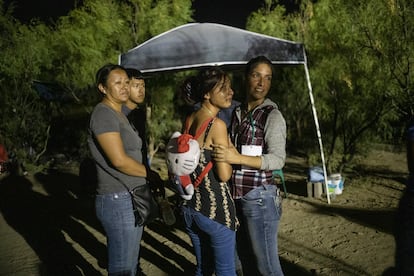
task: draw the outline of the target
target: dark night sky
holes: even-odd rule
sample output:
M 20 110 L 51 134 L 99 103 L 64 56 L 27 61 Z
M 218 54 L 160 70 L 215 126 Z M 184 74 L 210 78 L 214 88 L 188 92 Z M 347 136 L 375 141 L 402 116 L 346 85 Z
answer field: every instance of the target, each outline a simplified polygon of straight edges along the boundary
M 198 22 L 205 22 L 218 23 L 232 26 L 241 28 L 245 28 L 246 18 L 251 12 L 256 10 L 261 7 L 263 1 L 251 0 L 197 0 L 193 2 L 193 7 L 195 11 L 194 19 Z
M 193 3 L 193 7 L 195 11 L 194 17 L 197 22 L 206 22 L 219 23 L 241 28 L 245 28 L 246 17 L 253 11 L 258 9 L 262 5 L 263 1 L 257 0 L 195 0 Z M 55 19 L 60 16 L 67 14 L 69 10 L 73 8 L 76 2 L 80 2 L 75 0 L 19 0 L 4 0 L 5 6 L 12 2 L 15 4 L 15 17 L 25 22 L 35 17 L 43 19 L 47 22 L 47 18 Z

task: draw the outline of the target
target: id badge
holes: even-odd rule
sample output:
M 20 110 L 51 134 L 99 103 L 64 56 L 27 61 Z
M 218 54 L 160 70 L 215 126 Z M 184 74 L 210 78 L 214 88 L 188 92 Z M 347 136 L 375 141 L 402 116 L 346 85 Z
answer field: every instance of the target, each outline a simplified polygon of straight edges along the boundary
M 241 152 L 243 155 L 252 156 L 261 156 L 262 154 L 262 146 L 254 145 L 242 145 Z M 244 166 L 242 166 L 242 170 L 247 171 L 248 171 L 257 170 L 255 169 L 250 167 Z

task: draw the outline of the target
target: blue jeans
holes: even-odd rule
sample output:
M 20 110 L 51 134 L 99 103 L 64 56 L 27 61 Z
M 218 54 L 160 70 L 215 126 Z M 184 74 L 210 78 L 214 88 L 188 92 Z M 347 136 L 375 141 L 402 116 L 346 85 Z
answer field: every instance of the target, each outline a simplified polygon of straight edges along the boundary
M 195 252 L 197 264 L 195 276 L 203 275 L 204 276 L 213 275 L 214 271 L 216 276 L 235 276 L 235 269 L 234 256 L 235 246 L 235 232 L 227 227 L 205 216 L 189 207 L 183 206 L 182 208 L 186 229 L 191 239 Z
M 141 240 L 143 232 L 143 226 L 135 226 L 135 218 L 132 209 L 131 195 L 127 192 L 118 193 L 102 195 L 97 195 L 95 200 L 96 214 L 102 225 L 106 233 L 107 240 L 108 260 L 108 275 L 113 276 L 135 276 L 138 264 L 138 260 Z
M 264 185 L 254 189 L 249 192 L 239 200 L 235 200 L 238 217 L 242 227 L 237 233 L 237 242 L 238 253 L 245 253 L 251 250 L 256 260 L 258 272 L 244 273 L 247 275 L 253 275 L 257 273 L 268 276 L 279 276 L 283 275 L 278 254 L 278 226 L 282 212 L 281 203 L 281 198 L 279 191 L 275 185 Z M 244 256 L 245 263 L 244 271 L 251 270 L 249 256 Z M 251 248 L 242 250 L 248 240 Z M 236 264 L 240 267 L 240 262 L 236 251 Z

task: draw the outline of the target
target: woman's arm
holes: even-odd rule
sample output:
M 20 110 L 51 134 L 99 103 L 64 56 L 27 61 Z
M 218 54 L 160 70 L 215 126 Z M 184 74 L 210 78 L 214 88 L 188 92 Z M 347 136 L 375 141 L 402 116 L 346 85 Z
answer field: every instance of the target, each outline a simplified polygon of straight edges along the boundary
M 212 145 L 213 149 L 213 157 L 216 162 L 226 162 L 230 164 L 247 166 L 256 169 L 260 169 L 262 160 L 260 156 L 252 156 L 244 155 L 240 154 L 234 146 L 228 138 L 228 147 L 221 144 L 216 144 Z
M 228 141 L 227 128 L 225 122 L 220 119 L 216 119 L 210 131 L 211 135 L 212 144 L 220 145 L 227 148 L 228 146 Z M 220 180 L 224 182 L 228 181 L 231 177 L 232 173 L 232 168 L 230 164 L 230 163 L 225 162 L 216 160 L 214 169 L 216 173 Z
M 281 169 L 285 165 L 286 153 L 286 123 L 280 111 L 276 109 L 269 113 L 264 129 L 265 135 L 264 139 L 267 147 L 267 153 L 262 155 L 262 163 L 260 169 L 263 170 L 270 170 Z
M 122 140 L 119 132 L 106 132 L 96 136 L 98 142 L 100 146 L 103 150 L 106 156 L 111 163 L 115 168 L 123 173 L 133 176 L 145 177 L 147 176 L 146 167 L 142 164 L 136 161 L 127 155 L 124 150 Z

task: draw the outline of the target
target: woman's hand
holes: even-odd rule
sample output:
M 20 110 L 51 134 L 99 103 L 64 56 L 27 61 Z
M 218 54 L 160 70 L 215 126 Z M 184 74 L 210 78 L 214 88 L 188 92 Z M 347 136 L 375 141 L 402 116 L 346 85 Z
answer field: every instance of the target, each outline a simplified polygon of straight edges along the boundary
M 226 147 L 222 145 L 214 144 L 212 145 L 213 151 L 213 152 L 212 156 L 216 162 L 226 162 L 230 164 L 240 164 L 240 155 L 230 140 L 229 141 L 229 145 L 230 146 Z
M 244 155 L 238 152 L 234 145 L 229 140 L 229 147 L 221 145 L 215 144 L 212 145 L 213 151 L 212 155 L 213 159 L 217 162 L 226 162 L 233 165 L 241 165 L 249 167 L 256 169 L 260 169 L 262 163 L 261 156 L 252 156 Z

